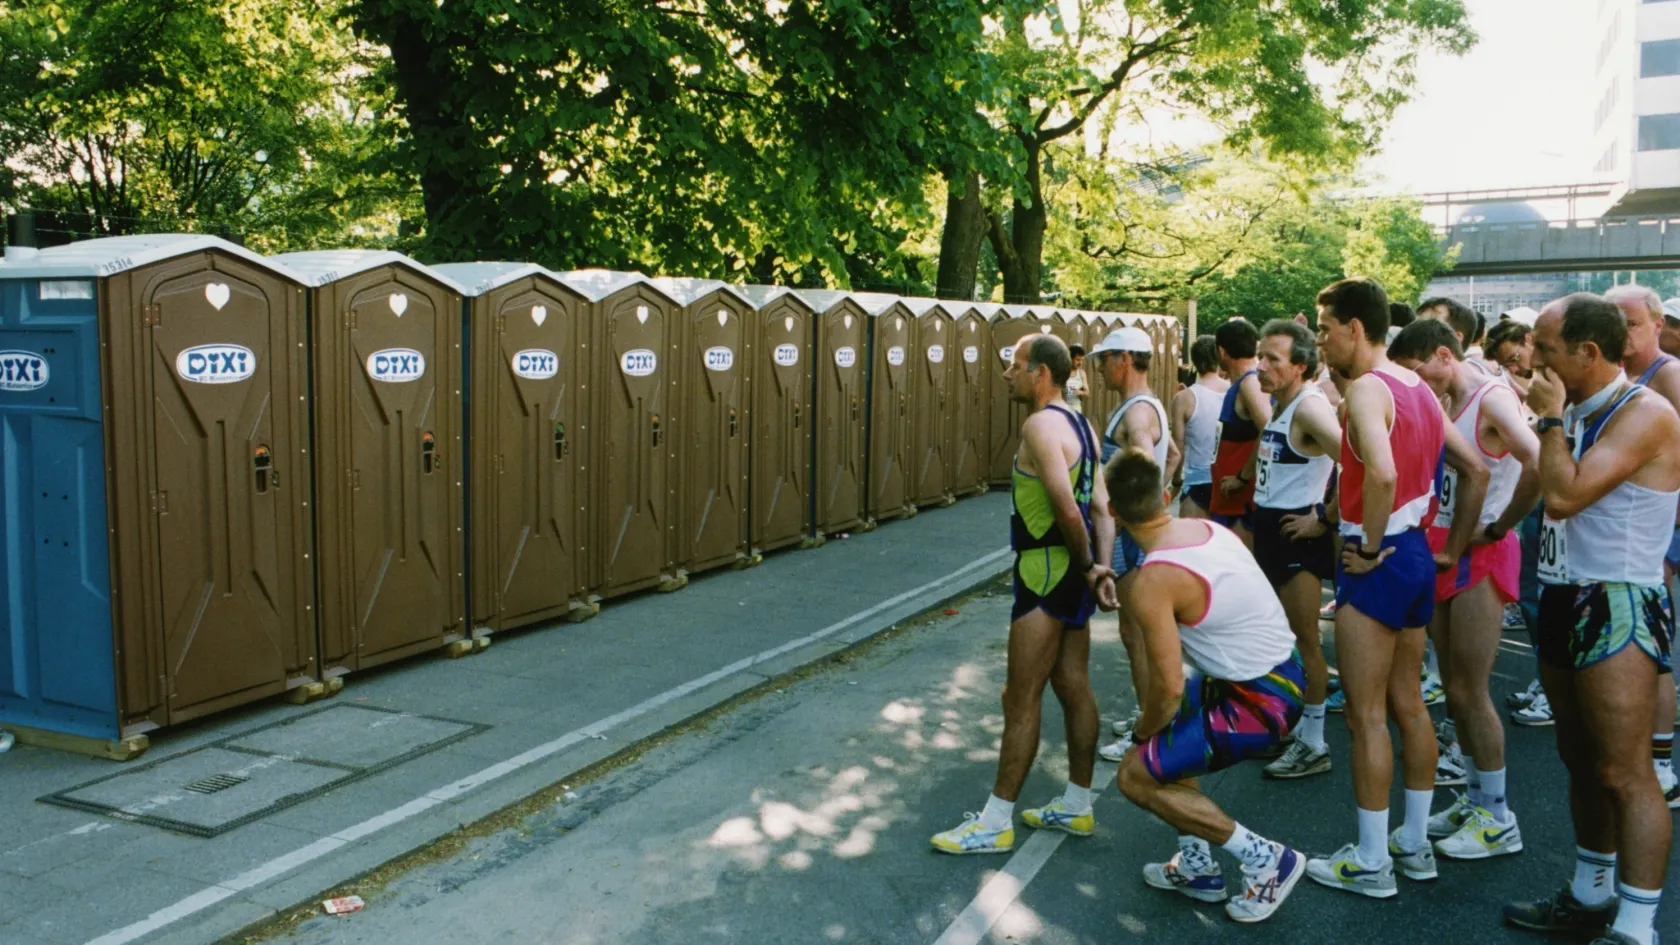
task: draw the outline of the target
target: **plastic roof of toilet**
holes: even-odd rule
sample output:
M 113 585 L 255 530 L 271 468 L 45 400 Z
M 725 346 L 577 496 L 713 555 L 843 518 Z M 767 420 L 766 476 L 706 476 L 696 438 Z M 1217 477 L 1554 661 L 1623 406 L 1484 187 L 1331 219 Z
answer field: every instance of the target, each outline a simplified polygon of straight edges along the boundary
M 750 306 L 753 302 L 741 290 L 740 286 L 712 279 L 685 277 L 654 277 L 649 280 L 654 286 L 683 305 L 688 305 L 715 291 L 725 291 Z
M 277 261 L 264 257 L 232 242 L 204 234 L 147 234 L 91 239 L 43 249 L 28 258 L 0 260 L 0 279 L 102 278 L 141 266 L 206 250 L 221 251 L 305 285 L 305 277 Z
M 755 308 L 762 309 L 774 301 L 785 296 L 794 299 L 807 308 L 813 308 L 810 302 L 803 297 L 795 290 L 786 286 L 752 285 L 744 285 L 738 287 L 740 291 Z
M 464 294 L 475 297 L 489 292 L 504 285 L 532 276 L 539 276 L 558 281 L 553 272 L 538 264 L 506 261 L 455 263 L 439 264 L 429 268 L 447 277 L 464 287 Z
M 794 294 L 811 306 L 816 313 L 826 313 L 843 302 L 850 297 L 849 293 L 840 290 L 824 289 L 793 289 Z
M 640 273 L 615 271 L 602 269 L 585 269 L 555 273 L 556 277 L 564 284 L 578 292 L 592 302 L 598 302 L 626 288 L 636 285 L 648 285 L 660 294 L 670 298 L 668 293 L 654 285 L 650 279 Z
M 878 316 L 889 310 L 895 305 L 907 301 L 899 296 L 886 293 L 860 292 L 850 293 L 850 297 L 860 305 L 870 316 Z
M 300 252 L 276 255 L 270 259 L 302 275 L 306 285 L 319 287 L 386 265 L 400 266 L 432 279 L 463 295 L 468 294 L 467 290 L 457 281 L 405 255 L 391 251 L 350 249 Z

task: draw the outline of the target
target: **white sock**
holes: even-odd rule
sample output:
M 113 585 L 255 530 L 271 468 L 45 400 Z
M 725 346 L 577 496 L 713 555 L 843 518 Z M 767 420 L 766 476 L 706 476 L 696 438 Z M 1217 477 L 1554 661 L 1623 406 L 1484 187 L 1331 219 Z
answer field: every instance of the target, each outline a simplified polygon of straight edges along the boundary
M 1654 921 L 1662 890 L 1647 890 L 1635 888 L 1625 884 L 1619 884 L 1619 906 L 1612 930 L 1624 934 L 1640 945 L 1654 945 Z
M 1324 731 L 1326 708 L 1324 703 L 1304 705 L 1301 719 L 1296 730 L 1297 738 L 1317 750 L 1323 750 L 1326 746 Z
M 1614 880 L 1617 858 L 1616 853 L 1598 853 L 1578 846 L 1575 875 L 1571 885 L 1571 895 L 1578 901 L 1591 909 L 1606 905 L 1615 897 Z
M 1241 860 L 1248 869 L 1256 872 L 1276 867 L 1282 847 L 1250 831 L 1237 823 L 1230 839 L 1221 848 Z
M 1011 827 L 1014 802 L 1004 800 L 992 794 L 989 798 L 980 818 L 982 826 L 989 830 L 1001 830 Z
M 1357 808 L 1359 833 L 1358 856 L 1366 866 L 1379 866 L 1391 860 L 1387 850 L 1388 830 L 1388 810 L 1373 811 Z
M 1092 792 L 1090 787 L 1081 787 L 1070 782 L 1067 786 L 1062 799 L 1064 808 L 1069 812 L 1075 814 L 1082 814 L 1090 812 L 1092 808 Z
M 1506 769 L 1500 769 L 1496 771 L 1487 771 L 1479 772 L 1482 798 L 1481 805 L 1503 824 L 1509 820 L 1509 813 L 1506 795 Z
M 1207 841 L 1191 835 L 1179 834 L 1178 839 L 1180 855 L 1180 866 L 1186 870 L 1196 873 L 1206 873 L 1212 871 L 1216 865 L 1211 853 L 1211 849 Z
M 1473 757 L 1465 753 L 1462 757 L 1462 763 L 1466 771 L 1466 793 L 1472 803 L 1478 806 L 1485 806 L 1484 797 L 1484 789 L 1482 780 L 1483 774 L 1475 765 Z
M 1400 834 L 1401 844 L 1409 851 L 1420 850 L 1427 842 L 1427 825 L 1433 800 L 1433 790 L 1415 791 L 1408 789 L 1404 792 L 1406 811 Z

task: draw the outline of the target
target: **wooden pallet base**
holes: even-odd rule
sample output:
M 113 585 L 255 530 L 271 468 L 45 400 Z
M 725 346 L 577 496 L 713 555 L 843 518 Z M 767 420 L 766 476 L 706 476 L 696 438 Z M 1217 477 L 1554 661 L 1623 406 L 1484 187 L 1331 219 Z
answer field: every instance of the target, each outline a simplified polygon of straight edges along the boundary
M 688 577 L 686 573 L 680 573 L 675 577 L 662 579 L 658 587 L 659 592 L 669 593 L 680 590 L 688 585 L 689 581 Z
M 572 623 L 580 623 L 591 619 L 599 614 L 600 608 L 599 603 L 592 602 L 587 605 L 575 605 L 568 612 L 565 619 Z
M 119 762 L 128 761 L 140 756 L 149 748 L 149 737 L 143 734 L 130 736 L 115 740 L 108 740 L 74 735 L 36 728 L 16 726 L 8 723 L 4 729 L 14 735 L 17 742 L 27 745 Z
M 492 639 L 489 635 L 450 642 L 444 649 L 444 655 L 449 658 L 460 658 L 486 649 L 491 645 Z
M 951 495 L 947 495 L 940 500 L 937 504 L 939 508 L 948 508 L 956 504 L 956 498 Z
M 802 550 L 808 550 L 821 547 L 826 543 L 826 537 L 821 535 L 808 536 L 799 543 L 798 548 Z

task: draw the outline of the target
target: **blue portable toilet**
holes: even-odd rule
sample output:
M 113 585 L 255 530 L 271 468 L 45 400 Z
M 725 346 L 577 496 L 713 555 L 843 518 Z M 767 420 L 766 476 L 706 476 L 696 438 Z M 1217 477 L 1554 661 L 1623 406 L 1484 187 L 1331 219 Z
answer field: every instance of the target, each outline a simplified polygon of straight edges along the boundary
M 0 485 L 0 723 L 24 740 L 124 758 L 145 749 L 145 732 L 282 692 L 321 694 L 314 641 L 304 287 L 291 273 L 230 242 L 198 235 L 153 235 L 92 240 L 43 250 L 12 246 L 0 267 Z

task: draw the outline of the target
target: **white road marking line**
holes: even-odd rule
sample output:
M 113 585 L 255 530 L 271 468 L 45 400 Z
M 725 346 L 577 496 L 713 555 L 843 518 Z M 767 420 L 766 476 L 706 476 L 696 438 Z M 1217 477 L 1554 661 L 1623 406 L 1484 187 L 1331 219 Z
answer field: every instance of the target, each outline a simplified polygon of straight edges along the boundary
M 986 937 L 992 927 L 1016 900 L 1069 835 L 1058 830 L 1034 830 L 1026 843 L 1010 857 L 1004 868 L 987 882 L 975 897 L 936 941 L 933 945 L 979 945 Z M 1118 765 L 1099 761 L 1094 771 L 1092 784 L 1094 795 L 1100 795 L 1114 780 Z M 1018 829 L 1032 830 L 1024 826 Z
M 94 938 L 87 945 L 123 945 L 196 914 L 228 898 L 272 880 L 346 846 L 593 737 L 598 736 L 723 679 L 833 635 L 865 619 L 1003 560 L 1011 551 L 1006 548 L 989 553 L 944 576 L 884 600 L 813 633 L 743 659 L 650 698 L 638 704 L 423 795 L 400 806 L 280 856 L 250 870 L 213 885 L 154 912 L 146 918 Z

